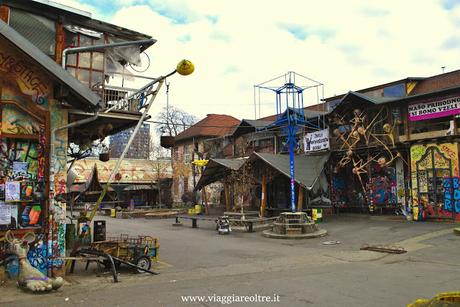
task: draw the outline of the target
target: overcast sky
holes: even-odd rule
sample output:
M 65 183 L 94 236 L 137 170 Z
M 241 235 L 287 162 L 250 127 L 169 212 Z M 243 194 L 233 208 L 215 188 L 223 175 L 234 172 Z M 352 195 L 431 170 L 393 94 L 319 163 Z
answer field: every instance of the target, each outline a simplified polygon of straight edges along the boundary
M 91 12 L 93 17 L 153 36 L 159 42 L 147 50 L 152 63 L 147 73 L 152 76 L 165 74 L 173 69 L 178 61 L 184 58 L 190 59 L 196 66 L 195 74 L 187 77 L 176 75 L 170 79 L 170 103 L 202 118 L 208 113 L 229 114 L 239 118 L 254 118 L 254 107 L 253 86 L 292 70 L 324 84 L 324 97 L 409 77 L 424 77 L 441 73 L 444 65 L 447 72 L 458 69 L 460 58 L 460 0 L 431 0 L 417 1 L 405 0 L 365 1 L 353 0 L 341 1 L 273 0 L 54 0 L 61 3 Z M 261 101 L 261 117 L 275 113 L 275 93 L 263 93 Z M 158 110 L 165 105 L 165 94 L 158 96 Z M 307 98 L 306 104 L 316 104 L 316 93 Z

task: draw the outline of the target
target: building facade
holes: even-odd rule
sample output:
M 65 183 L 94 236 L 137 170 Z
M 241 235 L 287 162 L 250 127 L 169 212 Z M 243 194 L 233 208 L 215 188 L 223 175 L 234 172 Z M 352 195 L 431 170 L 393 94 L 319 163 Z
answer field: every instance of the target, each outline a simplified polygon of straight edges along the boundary
M 129 159 L 149 159 L 150 149 L 150 124 L 144 123 L 133 140 L 129 150 L 126 154 L 125 157 Z M 129 139 L 133 132 L 134 128 L 131 128 L 110 136 L 110 156 L 113 158 L 119 158 L 128 142 Z
M 174 202 L 185 202 L 190 201 L 193 194 L 194 188 L 200 176 L 201 168 L 191 163 L 195 160 L 207 159 L 218 156 L 222 153 L 222 149 L 226 147 L 229 138 L 226 138 L 241 121 L 229 115 L 209 114 L 206 117 L 182 132 L 175 137 L 175 143 L 172 149 L 172 156 L 173 184 L 172 193 Z M 220 200 L 220 194 L 221 186 L 217 185 L 208 189 L 207 201 L 211 203 L 218 203 Z
M 460 70 L 425 78 L 409 78 L 327 99 L 333 109 L 329 115 L 332 150 L 332 158 L 330 163 L 332 199 L 335 207 L 357 207 L 364 211 L 402 210 L 417 220 L 432 219 L 447 220 L 456 220 L 460 218 L 457 198 L 458 178 L 458 115 L 460 111 L 459 97 L 460 81 Z
M 71 142 L 83 148 L 100 139 L 135 125 L 141 117 L 138 111 L 117 106 L 117 111 L 106 109 L 113 104 L 108 95 L 110 88 L 105 82 L 115 73 L 111 64 L 118 62 L 127 54 L 113 58 L 107 49 L 91 49 L 87 52 L 73 52 L 71 48 L 101 44 L 109 44 L 114 40 L 126 42 L 135 55 L 156 42 L 149 36 L 108 24 L 91 18 L 91 14 L 51 2 L 15 0 L 2 2 L 0 6 L 0 101 L 1 118 L 0 139 L 1 150 L 0 175 L 0 238 L 9 230 L 17 237 L 33 231 L 38 239 L 31 247 L 28 257 L 31 263 L 46 275 L 64 275 L 65 267 L 62 257 L 66 257 L 66 225 L 67 205 L 65 196 L 67 192 L 68 149 Z M 0 261 L 6 257 L 5 241 L 0 241 Z M 1 280 L 6 274 L 0 273 Z

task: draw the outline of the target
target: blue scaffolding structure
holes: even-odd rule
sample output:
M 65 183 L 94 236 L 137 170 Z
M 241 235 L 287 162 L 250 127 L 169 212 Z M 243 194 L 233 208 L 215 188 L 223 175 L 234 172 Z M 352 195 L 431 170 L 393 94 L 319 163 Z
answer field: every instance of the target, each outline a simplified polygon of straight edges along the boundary
M 281 127 L 283 132 L 287 137 L 287 142 L 289 150 L 290 164 L 290 204 L 292 212 L 296 212 L 295 172 L 295 157 L 294 152 L 298 145 L 296 137 L 300 127 L 305 127 L 317 130 L 321 128 L 316 124 L 306 118 L 305 114 L 304 99 L 304 91 L 311 88 L 323 88 L 323 84 L 303 76 L 291 71 L 286 74 L 258 85 L 254 86 L 254 93 L 256 93 L 256 89 L 263 89 L 275 92 L 276 96 L 276 120 L 264 129 L 269 129 L 275 127 Z M 296 76 L 299 76 L 310 81 L 312 84 L 305 86 L 300 86 L 295 83 Z M 280 86 L 270 86 L 267 84 L 284 77 L 285 81 L 284 85 Z M 318 96 L 318 102 L 320 100 Z

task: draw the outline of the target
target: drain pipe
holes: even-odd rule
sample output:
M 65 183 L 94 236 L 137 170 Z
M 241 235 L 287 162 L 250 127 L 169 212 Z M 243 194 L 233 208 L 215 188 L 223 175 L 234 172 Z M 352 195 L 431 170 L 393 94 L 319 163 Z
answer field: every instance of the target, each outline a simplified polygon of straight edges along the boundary
M 156 41 L 155 39 L 147 39 L 145 40 L 141 40 L 121 42 L 105 44 L 89 46 L 82 47 L 68 48 L 64 49 L 62 53 L 62 68 L 66 68 L 66 62 L 67 54 L 74 53 L 85 52 L 98 51 L 102 51 L 108 48 L 122 47 L 134 45 L 151 45 L 157 42 Z

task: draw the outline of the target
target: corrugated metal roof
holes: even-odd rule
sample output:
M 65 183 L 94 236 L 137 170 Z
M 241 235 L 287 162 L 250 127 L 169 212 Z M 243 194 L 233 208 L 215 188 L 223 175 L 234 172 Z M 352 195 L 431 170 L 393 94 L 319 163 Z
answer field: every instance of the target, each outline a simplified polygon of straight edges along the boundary
M 76 96 L 80 100 L 80 104 L 75 105 L 80 108 L 82 103 L 87 108 L 94 109 L 99 105 L 101 98 L 60 66 L 49 57 L 4 22 L 0 20 L 0 35 L 4 37 L 14 45 L 25 53 L 53 76 L 57 80 L 62 84 L 69 88 L 70 92 Z M 76 104 L 72 101 L 67 101 L 71 104 Z
M 238 126 L 237 125 L 231 134 L 236 137 L 247 133 L 254 132 L 257 130 L 262 129 L 271 124 L 272 122 L 273 121 L 257 120 L 243 119 Z
M 400 100 L 402 98 L 398 97 L 381 97 L 369 96 L 358 92 L 350 91 L 342 98 L 341 102 L 351 97 L 357 97 L 361 99 L 365 100 L 374 104 L 382 104 L 394 101 Z
M 295 181 L 299 184 L 308 189 L 312 188 L 323 170 L 325 164 L 329 158 L 329 153 L 319 153 L 321 154 L 309 155 L 301 155 L 295 156 Z M 289 155 L 272 154 L 264 153 L 254 153 L 250 160 L 260 159 L 286 176 L 290 178 L 290 162 Z
M 243 119 L 241 124 L 239 125 L 245 125 L 243 124 L 249 125 L 257 129 L 260 129 L 265 127 L 272 123 L 272 121 L 256 120 Z
M 318 104 L 313 105 L 305 107 L 304 106 L 304 110 L 305 118 L 308 119 L 316 117 L 323 115 L 327 115 L 329 113 L 325 104 L 326 103 L 320 103 Z M 267 116 L 259 119 L 257 120 L 268 121 L 272 122 L 276 120 L 277 115 L 275 114 L 273 115 Z

